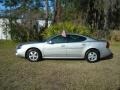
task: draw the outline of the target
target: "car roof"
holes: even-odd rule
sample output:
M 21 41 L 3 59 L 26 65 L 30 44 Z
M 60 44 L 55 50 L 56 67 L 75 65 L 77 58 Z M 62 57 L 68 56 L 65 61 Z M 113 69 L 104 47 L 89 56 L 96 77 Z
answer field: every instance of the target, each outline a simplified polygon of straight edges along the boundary
M 68 35 L 75 35 L 84 37 L 91 40 L 98 40 L 92 37 L 80 34 L 70 33 L 65 34 Z M 61 35 L 60 33 L 59 35 Z
M 66 33 L 66 35 L 73 35 L 80 36 L 88 38 L 89 37 L 84 35 L 71 33 Z M 59 35 L 55 35 L 58 36 L 62 34 L 57 34 Z
M 96 42 L 97 39 L 87 36 L 79 34 L 70 33 L 66 33 L 66 35 L 75 35 L 84 37 L 88 40 L 95 40 Z M 62 34 L 59 34 L 55 35 L 51 37 L 46 41 L 48 41 L 53 38 L 61 35 Z

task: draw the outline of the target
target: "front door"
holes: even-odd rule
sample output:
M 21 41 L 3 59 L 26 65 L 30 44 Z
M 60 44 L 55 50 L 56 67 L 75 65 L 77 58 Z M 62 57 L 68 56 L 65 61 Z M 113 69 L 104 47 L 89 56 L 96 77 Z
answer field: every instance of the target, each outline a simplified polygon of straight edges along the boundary
M 51 57 L 62 58 L 66 57 L 66 38 L 60 35 L 58 36 L 57 36 L 49 40 L 44 47 L 44 56 L 45 58 L 49 57 L 50 58 Z

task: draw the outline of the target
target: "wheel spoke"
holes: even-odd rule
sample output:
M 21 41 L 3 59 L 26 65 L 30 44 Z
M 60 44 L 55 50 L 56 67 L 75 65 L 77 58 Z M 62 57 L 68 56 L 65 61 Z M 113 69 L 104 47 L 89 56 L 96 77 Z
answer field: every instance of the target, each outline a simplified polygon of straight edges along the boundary
M 33 55 L 33 52 L 30 52 L 31 55 Z
M 36 50 L 34 53 L 35 54 L 37 54 Z
M 31 55 L 30 59 L 32 60 L 33 58 Z
M 34 60 L 38 59 L 36 58 L 38 57 L 34 57 Z

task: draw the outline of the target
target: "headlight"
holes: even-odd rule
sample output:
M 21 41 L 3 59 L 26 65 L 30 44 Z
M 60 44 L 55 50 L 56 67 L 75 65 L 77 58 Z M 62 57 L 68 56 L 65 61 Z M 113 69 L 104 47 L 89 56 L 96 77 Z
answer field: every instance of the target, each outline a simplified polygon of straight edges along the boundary
M 22 46 L 22 44 L 19 44 L 16 48 L 16 49 L 20 49 Z

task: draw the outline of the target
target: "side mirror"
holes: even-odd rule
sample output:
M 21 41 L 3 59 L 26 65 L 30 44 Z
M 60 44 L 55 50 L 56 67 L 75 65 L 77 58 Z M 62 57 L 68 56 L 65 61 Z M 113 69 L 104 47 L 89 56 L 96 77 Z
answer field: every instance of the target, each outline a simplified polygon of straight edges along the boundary
M 51 41 L 52 40 L 48 41 L 48 44 L 55 44 Z

